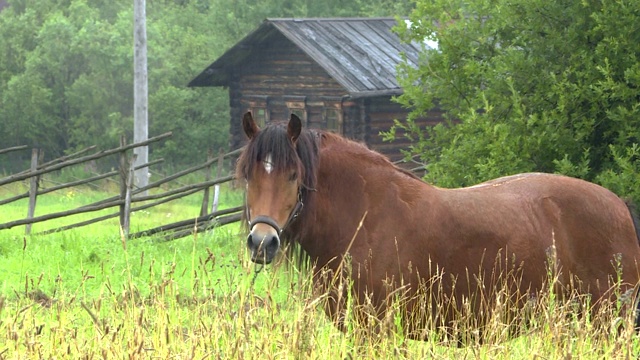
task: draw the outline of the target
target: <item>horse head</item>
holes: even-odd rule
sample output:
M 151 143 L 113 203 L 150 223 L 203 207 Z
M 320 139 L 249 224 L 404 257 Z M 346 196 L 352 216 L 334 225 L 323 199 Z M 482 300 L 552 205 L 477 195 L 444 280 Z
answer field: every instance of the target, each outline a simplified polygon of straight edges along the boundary
M 304 168 L 296 149 L 301 130 L 301 120 L 292 113 L 288 124 L 271 124 L 260 130 L 249 111 L 242 118 L 243 129 L 250 141 L 238 160 L 237 177 L 244 180 L 246 185 L 246 218 L 248 222 L 249 230 L 247 245 L 251 253 L 252 262 L 267 264 L 273 260 L 281 245 L 281 237 L 286 228 L 301 212 L 303 204 L 303 190 Z

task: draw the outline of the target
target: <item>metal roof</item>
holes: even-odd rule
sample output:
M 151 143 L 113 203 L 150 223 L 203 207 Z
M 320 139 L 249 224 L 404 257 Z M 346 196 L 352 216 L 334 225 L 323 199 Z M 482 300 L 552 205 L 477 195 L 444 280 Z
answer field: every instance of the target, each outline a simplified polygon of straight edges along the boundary
M 278 19 L 267 19 L 256 29 L 227 51 L 190 82 L 188 86 L 228 86 L 231 70 L 250 56 L 253 48 L 257 48 L 279 33 L 296 45 L 340 84 L 352 97 L 371 96 L 386 94 L 398 94 L 402 92 L 396 80 L 396 67 L 402 60 L 401 53 L 405 56 L 408 63 L 417 66 L 420 45 L 414 43 L 410 44 L 402 42 L 392 29 L 398 22 L 393 18 L 280 18 Z

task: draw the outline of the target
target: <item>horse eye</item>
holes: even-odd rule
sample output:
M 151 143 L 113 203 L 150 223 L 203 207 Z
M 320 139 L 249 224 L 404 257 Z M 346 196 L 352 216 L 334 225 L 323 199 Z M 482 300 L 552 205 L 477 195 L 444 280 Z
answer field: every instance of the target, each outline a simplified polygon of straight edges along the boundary
M 297 180 L 297 171 L 296 173 L 295 171 L 290 174 L 289 181 L 293 181 Z

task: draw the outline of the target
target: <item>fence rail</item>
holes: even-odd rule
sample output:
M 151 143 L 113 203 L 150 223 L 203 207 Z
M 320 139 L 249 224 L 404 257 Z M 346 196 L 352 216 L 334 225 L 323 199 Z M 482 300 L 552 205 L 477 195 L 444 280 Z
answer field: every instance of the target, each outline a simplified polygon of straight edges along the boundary
M 8 153 L 9 152 L 21 150 L 26 149 L 29 147 L 26 145 L 21 145 L 23 146 L 18 146 L 4 149 L 0 149 L 0 154 Z
M 222 171 L 224 160 L 239 153 L 240 149 L 226 153 L 221 150 L 216 157 L 210 153 L 206 162 L 171 175 L 140 188 L 134 188 L 132 171 L 161 163 L 162 159 L 134 167 L 133 155 L 129 154 L 130 150 L 140 146 L 145 146 L 170 137 L 172 133 L 166 133 L 141 142 L 127 145 L 123 138 L 120 147 L 87 155 L 83 154 L 95 149 L 95 145 L 71 154 L 42 164 L 42 153 L 36 149 L 32 149 L 32 160 L 30 169 L 0 179 L 0 186 L 29 179 L 30 185 L 28 192 L 0 200 L 0 206 L 25 198 L 30 198 L 27 218 L 0 223 L 0 231 L 18 226 L 25 225 L 25 233 L 30 234 L 32 224 L 84 213 L 98 211 L 118 206 L 119 211 L 80 222 L 39 232 L 36 234 L 46 234 L 84 226 L 120 216 L 120 225 L 128 239 L 134 239 L 146 236 L 160 236 L 164 241 L 187 236 L 193 233 L 207 230 L 216 225 L 223 225 L 239 221 L 241 217 L 243 206 L 233 207 L 228 209 L 218 210 L 219 185 L 233 180 L 233 175 L 223 176 Z M 120 176 L 120 194 L 72 209 L 34 217 L 37 197 L 59 190 L 110 178 Z M 180 221 L 135 233 L 129 235 L 130 217 L 132 212 L 148 209 L 164 203 L 194 194 L 203 191 L 203 200 L 199 217 Z M 119 155 L 120 169 L 45 189 L 39 189 L 41 176 L 61 169 L 105 157 Z M 203 169 L 205 169 L 205 181 L 154 194 L 147 195 L 147 191 Z M 27 145 L 0 150 L 0 154 L 27 149 Z M 217 177 L 211 180 L 211 166 L 217 163 Z M 210 187 L 214 187 L 214 195 L 210 212 L 209 210 Z M 145 204 L 134 207 L 131 205 L 141 202 Z

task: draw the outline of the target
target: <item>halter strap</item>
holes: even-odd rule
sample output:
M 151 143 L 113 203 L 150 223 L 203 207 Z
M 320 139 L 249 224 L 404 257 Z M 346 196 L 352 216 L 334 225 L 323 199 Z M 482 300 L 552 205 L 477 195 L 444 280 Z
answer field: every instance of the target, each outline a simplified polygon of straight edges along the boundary
M 246 218 L 248 219 L 249 229 L 252 229 L 255 225 L 259 223 L 263 223 L 268 225 L 272 227 L 277 231 L 279 236 L 296 218 L 297 218 L 303 209 L 304 205 L 302 198 L 302 193 L 301 189 L 298 189 L 298 199 L 295 205 L 282 228 L 280 227 L 274 219 L 268 216 L 261 215 L 257 216 L 252 220 L 250 220 L 250 215 L 249 208 L 245 201 Z

